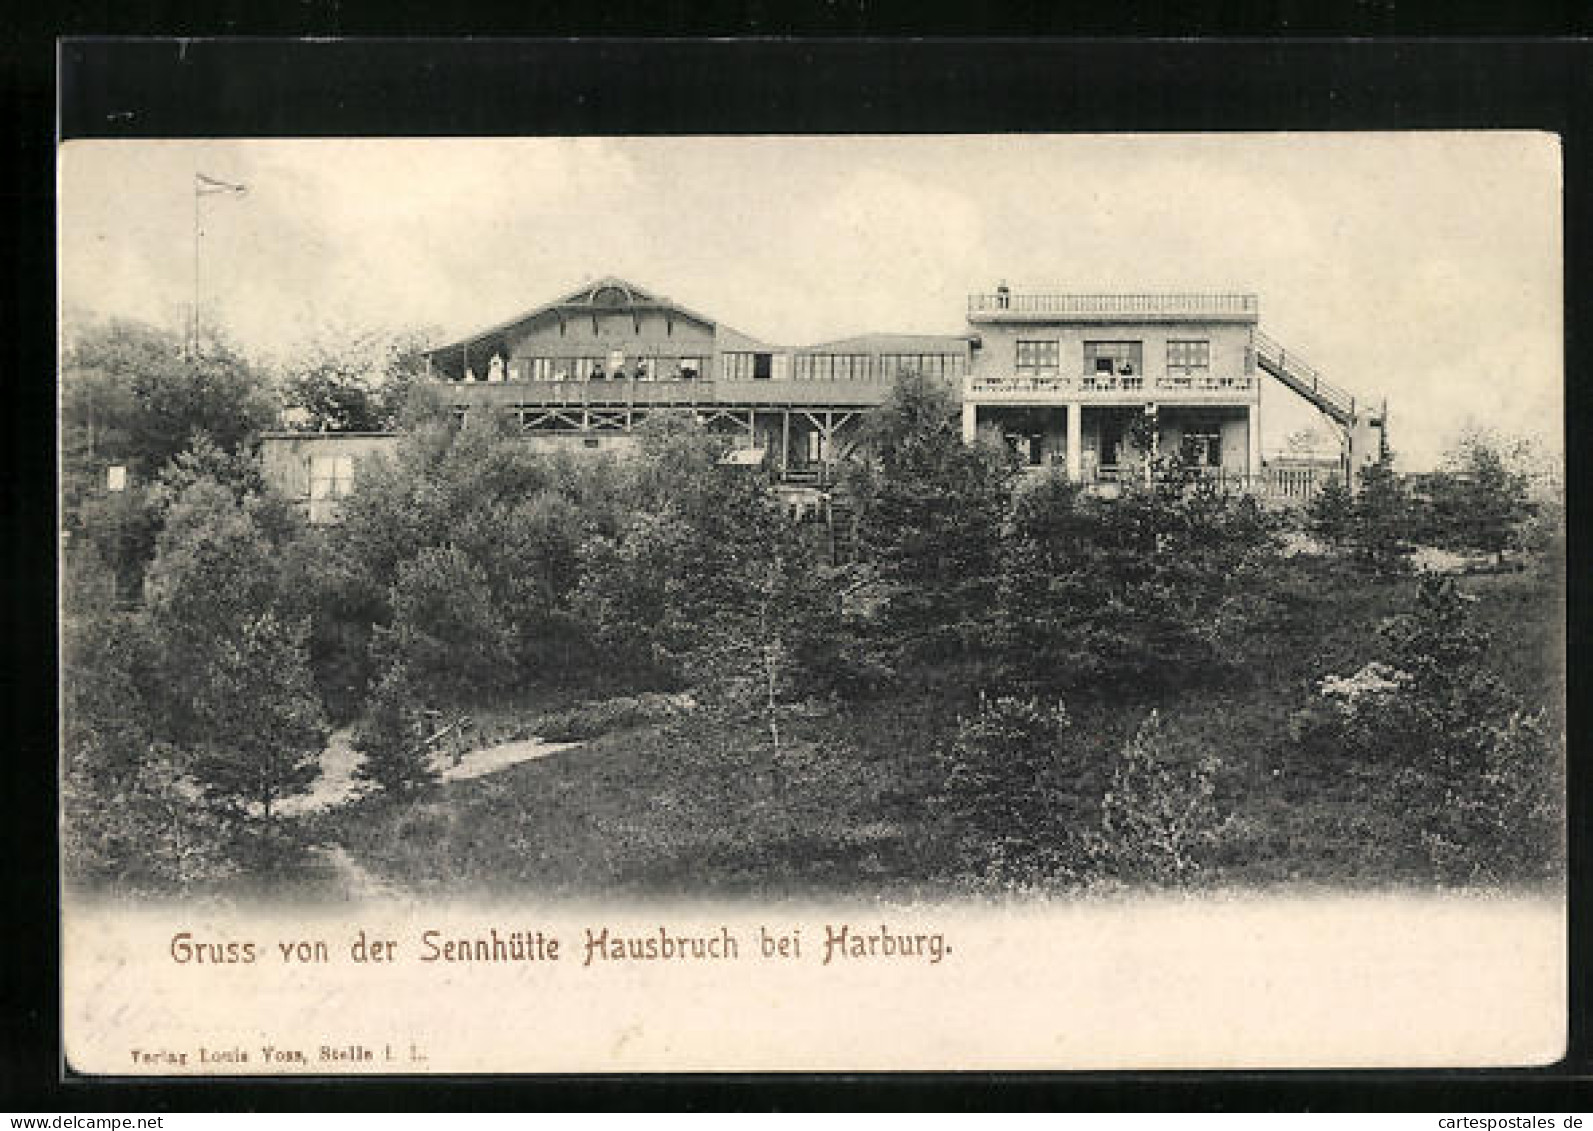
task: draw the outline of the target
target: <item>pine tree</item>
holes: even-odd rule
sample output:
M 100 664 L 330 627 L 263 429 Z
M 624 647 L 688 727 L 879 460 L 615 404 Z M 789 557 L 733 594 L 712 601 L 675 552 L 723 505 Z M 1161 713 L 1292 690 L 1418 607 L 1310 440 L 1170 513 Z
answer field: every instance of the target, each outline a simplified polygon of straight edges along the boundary
M 268 820 L 277 801 L 306 791 L 319 774 L 319 757 L 329 733 L 309 673 L 305 644 L 308 623 L 280 621 L 271 611 L 246 618 L 237 637 L 219 640 L 198 674 L 193 708 L 195 724 L 194 755 L 189 769 L 208 795 L 229 807 L 244 809 L 257 805 Z
M 356 771 L 356 777 L 373 783 L 389 794 L 405 794 L 433 783 L 438 776 L 423 745 L 425 711 L 404 667 L 397 665 L 389 669 L 378 682 L 370 698 L 367 717 L 356 733 L 353 746 L 364 756 Z

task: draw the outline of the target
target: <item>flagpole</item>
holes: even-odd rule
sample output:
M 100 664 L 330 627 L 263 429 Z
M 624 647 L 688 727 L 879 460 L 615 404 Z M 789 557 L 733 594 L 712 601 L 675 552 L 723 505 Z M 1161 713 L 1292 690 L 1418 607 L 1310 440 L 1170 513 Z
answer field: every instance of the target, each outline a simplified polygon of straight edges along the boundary
M 190 359 L 197 360 L 199 352 L 200 330 L 200 210 L 201 183 L 196 175 L 193 186 L 194 195 L 193 264 L 194 294 L 191 323 L 192 337 Z
M 192 337 L 191 358 L 198 359 L 201 346 L 201 279 L 200 270 L 202 229 L 201 224 L 201 197 L 208 193 L 227 193 L 241 195 L 247 191 L 244 185 L 231 183 L 210 177 L 196 170 L 194 176 L 194 262 L 193 266 L 194 294 L 192 317 Z

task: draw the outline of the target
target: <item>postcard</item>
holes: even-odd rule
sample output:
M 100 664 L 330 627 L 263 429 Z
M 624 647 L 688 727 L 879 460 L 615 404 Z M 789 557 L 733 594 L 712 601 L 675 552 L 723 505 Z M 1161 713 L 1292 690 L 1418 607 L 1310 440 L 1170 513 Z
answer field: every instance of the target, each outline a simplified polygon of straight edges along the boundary
M 598 1072 L 1497 1067 L 1554 1064 L 1567 1047 L 1561 147 L 1548 133 L 784 136 L 72 140 L 59 149 L 62 1009 L 65 1069 L 87 1077 Z

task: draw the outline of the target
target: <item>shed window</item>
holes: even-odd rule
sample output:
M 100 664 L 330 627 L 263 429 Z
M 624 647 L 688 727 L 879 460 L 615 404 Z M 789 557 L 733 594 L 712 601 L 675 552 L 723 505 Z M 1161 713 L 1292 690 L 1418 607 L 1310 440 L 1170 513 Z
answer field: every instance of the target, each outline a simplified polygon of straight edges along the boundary
M 311 499 L 343 498 L 353 491 L 353 457 L 346 455 L 312 456 L 310 463 L 310 495 Z

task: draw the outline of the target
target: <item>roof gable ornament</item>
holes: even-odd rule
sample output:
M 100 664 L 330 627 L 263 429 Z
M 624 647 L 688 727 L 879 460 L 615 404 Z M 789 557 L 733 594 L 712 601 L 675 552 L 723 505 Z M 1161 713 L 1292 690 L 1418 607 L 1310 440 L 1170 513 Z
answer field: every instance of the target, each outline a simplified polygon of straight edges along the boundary
M 549 317 L 557 322 L 561 335 L 567 332 L 569 323 L 578 318 L 591 317 L 594 334 L 598 333 L 600 316 L 604 313 L 630 311 L 635 332 L 641 333 L 641 314 L 648 310 L 662 313 L 667 325 L 667 333 L 672 336 L 677 322 L 683 320 L 695 321 L 712 330 L 717 324 L 715 320 L 615 276 L 605 276 L 564 294 L 554 300 L 464 338 L 426 351 L 426 356 L 441 363 L 445 356 L 467 363 L 473 347 L 491 348 L 508 332 L 538 317 Z

